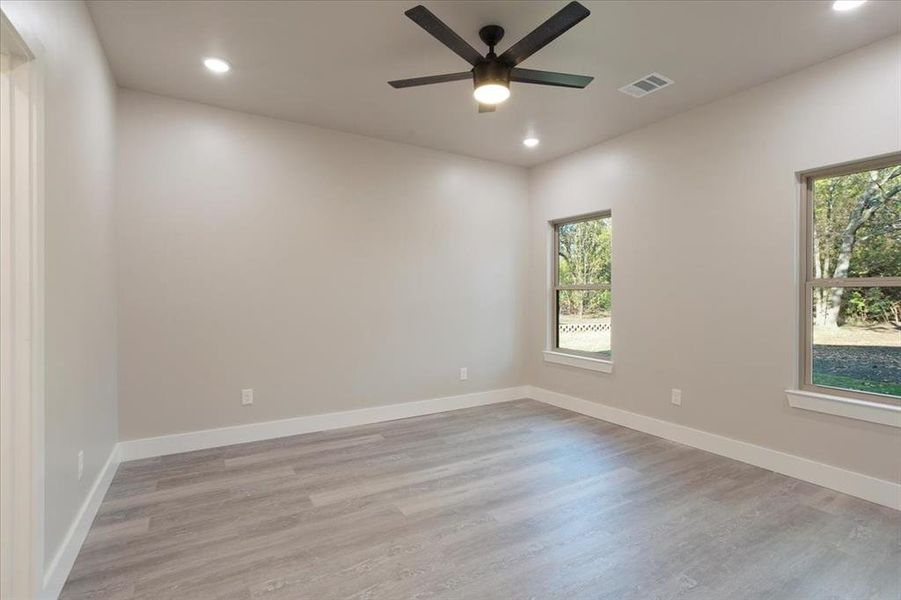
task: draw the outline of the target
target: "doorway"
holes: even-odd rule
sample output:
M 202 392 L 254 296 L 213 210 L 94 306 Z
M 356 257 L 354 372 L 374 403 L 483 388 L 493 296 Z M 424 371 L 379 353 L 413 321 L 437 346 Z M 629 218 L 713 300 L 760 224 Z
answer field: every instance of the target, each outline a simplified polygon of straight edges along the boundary
M 44 382 L 43 243 L 42 154 L 41 149 L 42 111 L 38 69 L 33 54 L 4 14 L 0 10 L 0 533 L 0 597 L 13 599 L 37 597 L 42 588 L 43 538 L 43 388 Z

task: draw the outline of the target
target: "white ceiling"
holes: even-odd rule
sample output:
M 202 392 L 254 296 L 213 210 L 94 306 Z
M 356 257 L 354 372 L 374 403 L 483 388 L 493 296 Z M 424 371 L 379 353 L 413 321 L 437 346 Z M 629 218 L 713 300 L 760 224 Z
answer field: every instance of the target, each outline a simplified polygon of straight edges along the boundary
M 389 88 L 387 80 L 467 70 L 468 65 L 402 14 L 418 0 L 376 2 L 162 1 L 93 0 L 89 6 L 117 81 L 123 87 L 508 163 L 529 166 L 575 151 L 666 117 L 854 49 L 901 31 L 901 2 L 872 0 L 857 11 L 837 14 L 829 1 L 701 1 L 583 2 L 593 14 L 520 66 L 590 75 L 596 80 L 584 91 L 512 83 L 510 99 L 493 114 L 477 114 L 470 81 L 401 90 Z M 479 27 L 496 22 L 507 30 L 498 54 L 567 3 L 563 2 L 426 2 L 422 3 L 480 51 L 486 51 L 476 35 Z M 616 89 L 655 70 L 674 79 L 676 84 L 640 100 L 625 96 Z M 203 56 L 223 57 L 233 64 L 228 76 L 211 76 L 200 64 Z M 520 142 L 529 133 L 542 139 L 536 149 L 525 149 Z

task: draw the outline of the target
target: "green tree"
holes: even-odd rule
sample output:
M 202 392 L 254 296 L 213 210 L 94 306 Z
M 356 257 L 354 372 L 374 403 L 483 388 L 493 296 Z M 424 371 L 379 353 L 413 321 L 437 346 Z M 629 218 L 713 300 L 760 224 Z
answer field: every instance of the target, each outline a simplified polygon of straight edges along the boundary
M 901 268 L 901 242 L 898 237 L 901 230 L 901 164 L 891 167 L 843 176 L 822 179 L 814 181 L 814 234 L 813 261 L 816 278 L 830 278 L 896 276 Z M 814 291 L 815 325 L 833 327 L 839 324 L 843 307 L 848 308 L 845 287 L 816 287 Z M 861 298 L 870 297 L 875 303 L 877 294 L 871 293 L 854 298 L 856 308 L 851 312 L 856 315 L 873 314 L 860 306 Z
M 611 274 L 611 232 L 609 219 L 596 219 L 561 225 L 558 229 L 558 275 L 560 284 L 569 285 L 610 283 Z M 563 290 L 560 295 L 561 311 L 565 314 L 576 314 L 580 317 L 587 313 L 597 314 L 609 310 L 610 300 L 609 290 L 599 290 L 591 292 L 579 290 Z

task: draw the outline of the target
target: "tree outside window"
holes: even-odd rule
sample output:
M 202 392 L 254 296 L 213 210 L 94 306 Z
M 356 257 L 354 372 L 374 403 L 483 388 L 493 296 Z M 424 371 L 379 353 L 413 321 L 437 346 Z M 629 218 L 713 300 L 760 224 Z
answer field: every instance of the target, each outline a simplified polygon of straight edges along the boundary
M 888 161 L 806 177 L 805 201 L 810 229 L 807 239 L 807 263 L 805 288 L 810 320 L 805 326 L 805 381 L 808 385 L 897 398 L 901 396 L 901 157 Z
M 555 321 L 556 349 L 607 359 L 611 358 L 611 280 L 612 276 L 611 253 L 611 216 L 608 213 L 555 224 L 555 243 L 556 249 L 555 272 Z

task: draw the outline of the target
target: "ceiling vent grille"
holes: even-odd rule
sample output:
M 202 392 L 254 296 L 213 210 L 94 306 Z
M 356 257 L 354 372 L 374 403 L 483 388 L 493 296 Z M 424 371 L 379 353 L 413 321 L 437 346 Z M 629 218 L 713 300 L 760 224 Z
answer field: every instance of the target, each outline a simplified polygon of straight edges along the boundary
M 619 91 L 630 96 L 638 98 L 650 94 L 672 84 L 674 81 L 658 73 L 652 73 L 636 81 L 620 88 Z

